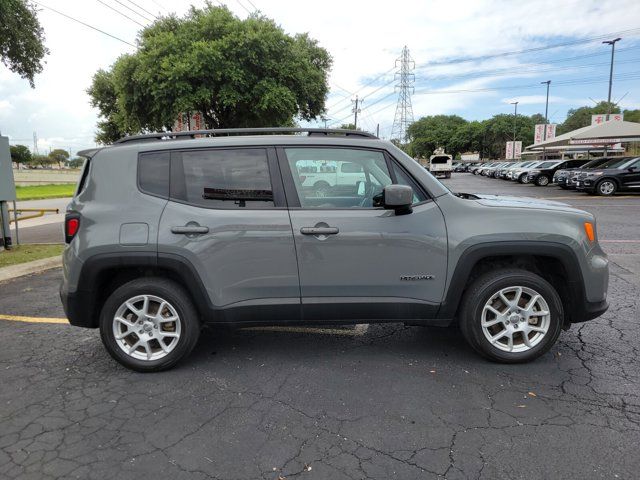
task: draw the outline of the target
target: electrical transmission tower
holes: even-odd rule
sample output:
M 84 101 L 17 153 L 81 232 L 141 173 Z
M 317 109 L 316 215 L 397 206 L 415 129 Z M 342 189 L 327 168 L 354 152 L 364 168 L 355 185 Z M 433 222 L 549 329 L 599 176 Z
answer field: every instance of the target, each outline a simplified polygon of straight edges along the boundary
M 395 140 L 401 144 L 407 143 L 407 128 L 413 121 L 413 113 L 411 99 L 411 95 L 415 91 L 413 86 L 415 79 L 415 75 L 413 71 L 415 67 L 415 63 L 411 57 L 407 46 L 404 46 L 400 57 L 396 61 L 395 65 L 399 68 L 394 77 L 400 82 L 396 84 L 396 89 L 399 93 L 395 115 L 391 133 L 391 140 Z

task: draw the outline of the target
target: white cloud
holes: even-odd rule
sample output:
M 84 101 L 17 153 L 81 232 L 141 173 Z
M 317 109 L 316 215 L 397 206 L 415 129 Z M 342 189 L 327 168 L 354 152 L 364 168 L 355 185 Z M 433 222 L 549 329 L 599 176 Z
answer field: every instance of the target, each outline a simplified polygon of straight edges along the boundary
M 334 92 L 327 105 L 338 104 L 329 111 L 329 117 L 338 120 L 350 114 L 349 95 L 340 88 L 365 98 L 361 119 L 369 129 L 380 123 L 385 131 L 393 120 L 395 99 L 393 95 L 374 106 L 375 100 L 393 92 L 393 84 L 374 92 L 385 82 L 381 80 L 365 88 L 366 83 L 392 68 L 403 46 L 407 44 L 416 63 L 419 89 L 438 90 L 485 88 L 513 78 L 532 76 L 531 72 L 517 72 L 517 67 L 530 60 L 510 57 L 450 65 L 430 66 L 432 62 L 536 47 L 557 41 L 558 35 L 572 39 L 635 28 L 640 17 L 640 3 L 635 0 L 592 0 L 519 2 L 506 0 L 414 0 L 354 2 L 327 0 L 317 5 L 291 0 L 252 0 L 255 5 L 290 33 L 308 32 L 330 51 L 335 61 L 330 80 Z M 0 65 L 0 102 L 8 102 L 14 107 L 9 118 L 0 114 L 0 130 L 16 138 L 30 138 L 33 131 L 56 147 L 67 148 L 69 142 L 77 142 L 77 148 L 91 146 L 98 113 L 90 107 L 86 91 L 96 70 L 109 67 L 120 54 L 133 51 L 132 47 L 75 23 L 43 8 L 39 13 L 51 52 L 43 74 L 36 76 L 36 90 L 31 90 L 26 82 Z M 43 0 L 42 2 L 134 44 L 139 26 L 96 2 L 83 0 Z M 490 101 L 496 104 L 485 110 L 487 117 L 504 107 L 498 99 L 506 96 L 493 91 L 458 94 L 414 95 L 413 100 L 415 116 L 437 113 L 462 113 Z M 189 2 L 138 0 L 139 4 L 151 12 L 160 13 L 159 4 L 182 15 L 188 10 Z M 513 72 L 493 77 L 476 78 L 472 77 L 437 80 L 425 78 L 468 73 L 499 68 L 513 68 Z M 239 16 L 246 17 L 248 13 L 235 1 L 224 2 Z M 637 87 L 627 84 L 632 91 L 625 103 L 638 98 Z M 388 82 L 394 78 L 390 72 L 383 78 Z M 202 6 L 205 0 L 196 0 L 194 5 Z M 116 3 L 108 2 L 120 10 L 125 10 Z M 540 95 L 525 95 L 532 100 Z M 548 52 L 562 53 L 565 48 Z M 135 18 L 142 23 L 148 23 L 140 17 Z

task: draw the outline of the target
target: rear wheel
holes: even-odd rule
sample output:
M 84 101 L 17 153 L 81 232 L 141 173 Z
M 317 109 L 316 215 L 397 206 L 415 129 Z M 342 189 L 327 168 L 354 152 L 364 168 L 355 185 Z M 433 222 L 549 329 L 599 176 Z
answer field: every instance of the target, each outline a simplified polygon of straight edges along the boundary
M 321 181 L 314 183 L 314 195 L 317 197 L 326 197 L 329 195 L 330 191 L 330 186 L 327 182 Z
M 105 302 L 100 319 L 100 332 L 103 343 L 112 357 L 127 368 L 142 372 L 159 371 L 169 369 L 191 352 L 198 339 L 201 328 L 197 312 L 188 295 L 178 284 L 161 278 L 145 277 L 128 282 L 114 291 Z
M 604 179 L 599 182 L 596 186 L 596 194 L 603 196 L 609 196 L 614 195 L 617 189 L 617 185 L 615 181 L 608 179 Z
M 515 363 L 531 361 L 548 351 L 560 335 L 562 324 L 562 305 L 558 294 L 551 284 L 539 276 L 525 270 L 513 269 L 506 269 L 487 273 L 476 279 L 466 292 L 462 305 L 460 319 L 461 330 L 468 343 L 480 354 L 492 360 L 504 363 Z

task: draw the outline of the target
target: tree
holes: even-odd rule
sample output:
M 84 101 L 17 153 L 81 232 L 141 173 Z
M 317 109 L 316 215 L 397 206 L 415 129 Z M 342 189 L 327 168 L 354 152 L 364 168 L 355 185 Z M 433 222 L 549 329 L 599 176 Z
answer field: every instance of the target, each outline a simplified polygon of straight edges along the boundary
M 0 56 L 2 63 L 12 71 L 19 74 L 23 78 L 28 80 L 31 87 L 35 88 L 34 76 L 43 70 L 43 57 L 50 52 L 44 45 L 44 32 L 38 20 L 35 7 L 25 0 L 0 0 Z
M 640 109 L 635 109 L 637 110 L 624 110 L 623 113 L 624 117 L 624 121 L 627 121 L 640 123 Z
M 355 126 L 355 124 L 351 123 L 345 123 L 347 124 L 342 124 L 338 127 L 339 129 L 356 130 L 361 130 L 361 128 Z
M 85 159 L 82 157 L 76 157 L 68 161 L 67 165 L 71 168 L 75 169 L 80 168 L 83 166 Z
M 54 149 L 48 155 L 51 160 L 50 164 L 51 163 L 58 163 L 59 167 L 69 159 L 69 152 L 63 149 Z
M 413 123 L 409 126 L 407 131 L 411 144 L 410 150 L 413 155 L 418 156 L 427 157 L 431 155 L 436 148 L 440 147 L 444 148 L 446 153 L 454 153 L 455 146 L 452 141 L 453 133 L 460 127 L 467 124 L 467 121 L 461 117 L 456 115 L 437 115 L 424 117 Z
M 325 111 L 325 98 L 328 92 L 327 76 L 331 63 L 330 55 L 306 34 L 289 36 L 272 20 L 255 13 L 245 20 L 238 19 L 225 7 L 215 7 L 208 3 L 203 9 L 192 8 L 184 18 L 162 17 L 141 32 L 136 53 L 121 56 L 108 71 L 98 70 L 88 91 L 93 106 L 98 108 L 102 118 L 96 139 L 104 144 L 124 135 L 149 130 L 171 130 L 180 113 L 201 112 L 206 128 L 290 126 L 296 116 L 304 120 L 314 119 Z
M 50 166 L 54 161 L 50 156 L 44 155 L 38 154 L 40 155 L 33 155 L 30 163 L 35 166 L 46 167 Z
M 28 147 L 21 145 L 11 145 L 10 150 L 11 160 L 17 164 L 26 164 L 30 162 L 32 158 L 32 155 Z
M 584 127 L 591 125 L 591 116 L 595 114 L 612 113 L 620 113 L 620 108 L 614 104 L 608 104 L 605 100 L 592 107 L 586 106 L 575 109 L 571 109 L 568 111 L 566 120 L 558 126 L 558 135 Z

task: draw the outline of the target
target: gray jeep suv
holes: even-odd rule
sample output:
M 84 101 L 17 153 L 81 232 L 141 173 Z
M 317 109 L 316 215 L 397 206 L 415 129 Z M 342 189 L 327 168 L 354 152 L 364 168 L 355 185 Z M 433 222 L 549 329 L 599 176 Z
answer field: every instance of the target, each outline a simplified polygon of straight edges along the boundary
M 65 228 L 66 243 L 61 298 L 71 325 L 100 329 L 102 341 L 115 360 L 136 371 L 156 371 L 170 368 L 193 350 L 203 323 L 245 326 L 284 324 L 334 324 L 399 321 L 411 325 L 456 325 L 473 348 L 489 359 L 509 363 L 529 361 L 546 352 L 570 324 L 595 318 L 607 310 L 608 262 L 597 241 L 594 215 L 554 202 L 520 198 L 453 193 L 394 145 L 362 132 L 313 129 L 246 129 L 165 133 L 125 137 L 111 146 L 81 152 L 87 160 L 75 195 L 67 210 Z M 306 176 L 322 177 L 329 186 L 317 191 Z

